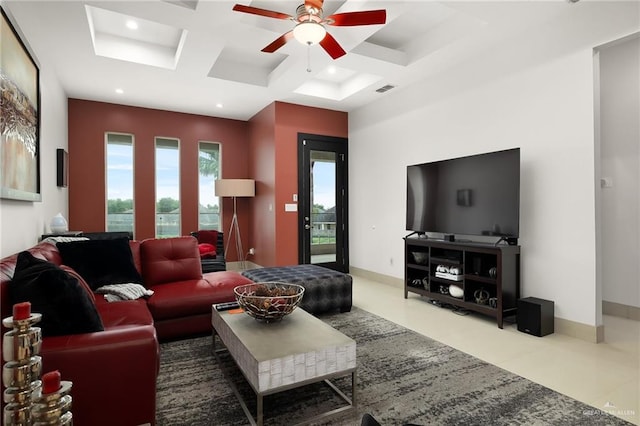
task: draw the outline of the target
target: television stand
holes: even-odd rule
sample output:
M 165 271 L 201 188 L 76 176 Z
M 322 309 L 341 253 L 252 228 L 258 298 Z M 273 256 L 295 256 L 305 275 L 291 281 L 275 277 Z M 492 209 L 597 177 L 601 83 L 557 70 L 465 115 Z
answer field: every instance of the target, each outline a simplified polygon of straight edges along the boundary
M 494 317 L 499 328 L 503 328 L 504 317 L 516 315 L 517 302 L 520 297 L 520 247 L 516 245 L 495 245 L 491 243 L 453 242 L 405 237 L 405 270 L 404 293 L 405 300 L 412 293 L 427 297 L 431 303 L 439 305 L 447 304 L 470 311 Z M 460 273 L 452 276 L 440 273 L 436 276 L 438 266 L 456 269 Z M 453 297 L 449 289 L 453 285 L 462 289 L 461 297 Z

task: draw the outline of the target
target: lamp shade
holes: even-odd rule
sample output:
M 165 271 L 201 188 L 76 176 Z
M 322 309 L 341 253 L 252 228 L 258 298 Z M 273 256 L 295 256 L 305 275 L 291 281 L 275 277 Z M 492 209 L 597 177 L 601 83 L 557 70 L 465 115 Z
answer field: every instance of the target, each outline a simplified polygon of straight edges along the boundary
M 221 179 L 215 181 L 215 195 L 219 197 L 255 197 L 255 181 L 251 179 Z
M 314 45 L 318 43 L 323 40 L 326 34 L 326 29 L 320 24 L 316 22 L 312 21 L 304 21 L 298 24 L 297 24 L 293 31 L 294 38 L 303 44 L 308 45 Z

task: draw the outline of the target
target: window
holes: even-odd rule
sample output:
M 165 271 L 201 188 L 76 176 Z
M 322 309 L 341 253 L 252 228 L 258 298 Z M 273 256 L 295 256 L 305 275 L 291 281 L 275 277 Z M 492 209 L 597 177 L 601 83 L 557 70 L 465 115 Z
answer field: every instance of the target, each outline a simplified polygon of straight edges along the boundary
M 198 217 L 199 229 L 208 230 L 220 230 L 220 216 L 219 201 L 214 192 L 214 181 L 218 178 L 220 169 L 220 143 L 200 141 L 199 144 L 199 156 L 198 160 L 199 174 L 199 215 Z
M 156 238 L 163 238 L 175 237 L 181 235 L 180 222 L 181 222 L 180 205 L 180 170 L 179 141 L 175 139 L 159 138 L 155 138 L 156 152 L 155 158 L 156 176 Z
M 134 166 L 133 135 L 127 134 L 107 133 L 105 137 L 106 141 L 106 187 L 107 199 L 106 232 L 134 232 Z

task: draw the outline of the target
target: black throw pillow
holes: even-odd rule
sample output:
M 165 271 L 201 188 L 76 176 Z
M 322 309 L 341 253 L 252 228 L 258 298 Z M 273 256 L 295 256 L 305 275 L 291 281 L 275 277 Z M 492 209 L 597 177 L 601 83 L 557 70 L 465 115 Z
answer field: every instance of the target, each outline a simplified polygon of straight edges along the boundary
M 57 247 L 61 255 L 64 264 L 70 266 L 81 275 L 93 290 L 105 285 L 124 283 L 142 283 L 142 279 L 135 266 L 128 238 L 123 238 L 117 239 L 75 241 L 71 242 L 58 243 Z
M 27 250 L 18 254 L 14 275 L 9 284 L 9 293 L 12 304 L 30 301 L 32 312 L 42 314 L 42 319 L 36 326 L 40 327 L 44 337 L 95 332 L 104 330 L 103 324 L 94 304 L 84 287 L 74 278 L 54 264 L 34 257 Z

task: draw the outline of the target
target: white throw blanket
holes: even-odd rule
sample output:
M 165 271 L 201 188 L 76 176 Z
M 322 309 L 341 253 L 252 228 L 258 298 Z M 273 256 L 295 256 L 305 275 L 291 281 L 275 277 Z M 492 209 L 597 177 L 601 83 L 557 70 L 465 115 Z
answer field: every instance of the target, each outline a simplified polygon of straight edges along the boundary
M 58 236 L 54 236 L 52 237 L 48 237 L 42 240 L 41 242 L 45 242 L 47 243 L 54 244 L 54 245 L 59 242 L 66 242 L 85 241 L 90 239 L 86 237 L 76 237 Z
M 104 294 L 107 301 L 112 302 L 124 300 L 134 300 L 143 297 L 149 297 L 153 295 L 154 291 L 146 288 L 140 284 L 134 283 L 125 283 L 121 284 L 116 284 L 106 285 L 98 288 L 94 291 L 100 294 Z

